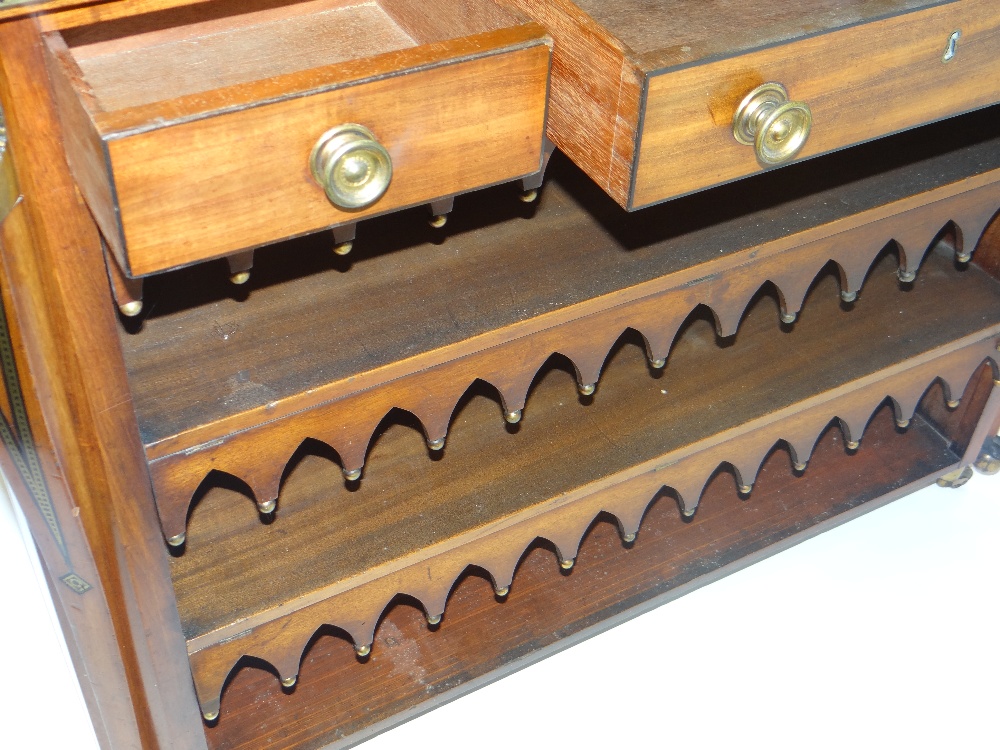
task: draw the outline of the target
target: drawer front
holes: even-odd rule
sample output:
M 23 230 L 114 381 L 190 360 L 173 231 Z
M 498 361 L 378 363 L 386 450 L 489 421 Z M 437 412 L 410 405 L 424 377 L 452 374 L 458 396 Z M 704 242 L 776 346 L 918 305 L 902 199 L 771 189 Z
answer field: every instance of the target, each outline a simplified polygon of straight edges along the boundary
M 549 50 L 544 44 L 289 100 L 107 141 L 129 272 L 139 276 L 217 256 L 536 172 L 539 168 L 544 122 Z M 382 198 L 365 210 L 347 211 L 335 208 L 311 174 L 310 154 L 319 137 L 330 128 L 349 121 L 367 126 L 392 156 L 393 181 Z
M 746 94 L 762 83 L 776 81 L 786 86 L 790 99 L 808 104 L 812 115 L 811 132 L 797 159 L 817 155 L 1000 101 L 1000 4 L 995 0 L 961 0 L 702 65 L 649 75 L 630 208 L 634 209 L 761 171 L 753 146 L 742 145 L 733 137 L 733 116 Z M 951 36 L 960 31 L 952 58 L 944 60 Z

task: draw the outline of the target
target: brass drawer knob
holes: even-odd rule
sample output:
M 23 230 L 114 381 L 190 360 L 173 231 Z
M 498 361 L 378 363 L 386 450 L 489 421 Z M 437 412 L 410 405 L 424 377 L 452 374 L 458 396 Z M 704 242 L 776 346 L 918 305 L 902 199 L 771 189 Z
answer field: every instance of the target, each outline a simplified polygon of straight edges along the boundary
M 323 188 L 329 200 L 336 206 L 343 209 L 360 209 L 374 204 L 386 191 L 392 178 L 392 163 L 388 151 L 376 139 L 370 130 L 358 124 L 342 124 L 324 133 L 313 148 L 310 158 L 310 168 L 315 179 Z
M 805 144 L 811 129 L 812 117 L 810 108 L 803 102 L 790 101 L 785 87 L 781 83 L 770 82 L 758 86 L 744 98 L 737 109 L 733 119 L 733 135 L 739 143 L 753 146 L 759 163 L 765 167 L 784 163 L 794 158 Z

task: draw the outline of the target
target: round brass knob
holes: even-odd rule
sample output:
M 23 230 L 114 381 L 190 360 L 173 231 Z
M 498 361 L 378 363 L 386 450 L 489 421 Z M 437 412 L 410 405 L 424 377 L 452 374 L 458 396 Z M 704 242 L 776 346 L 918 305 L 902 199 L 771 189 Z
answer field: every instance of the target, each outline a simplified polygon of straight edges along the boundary
M 362 209 L 374 203 L 387 191 L 392 175 L 392 163 L 389 153 L 376 139 L 370 130 L 358 124 L 342 124 L 324 133 L 313 148 L 310 158 L 310 168 L 315 179 L 323 188 L 329 200 L 336 206 L 343 209 Z
M 759 163 L 765 167 L 784 163 L 794 158 L 803 147 L 810 133 L 812 121 L 811 109 L 805 103 L 790 101 L 785 87 L 781 83 L 769 82 L 757 87 L 744 98 L 736 110 L 733 120 L 733 134 L 737 141 L 746 145 L 753 145 Z

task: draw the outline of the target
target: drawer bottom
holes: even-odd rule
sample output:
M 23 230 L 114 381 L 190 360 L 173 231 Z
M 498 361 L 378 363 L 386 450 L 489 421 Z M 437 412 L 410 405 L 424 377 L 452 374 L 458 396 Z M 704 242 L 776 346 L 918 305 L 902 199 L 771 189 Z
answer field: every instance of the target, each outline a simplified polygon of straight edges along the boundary
M 265 665 L 247 663 L 231 677 L 222 697 L 222 712 L 218 722 L 204 727 L 210 748 L 217 750 L 250 747 L 347 747 L 690 591 L 930 483 L 957 465 L 993 387 L 991 370 L 984 366 L 971 381 L 959 408 L 952 412 L 937 407 L 943 398 L 938 384 L 926 393 L 908 431 L 898 431 L 888 403 L 872 418 L 859 451 L 847 455 L 840 430 L 832 427 L 820 438 L 804 475 L 791 474 L 785 449 L 776 449 L 763 464 L 751 497 L 739 500 L 732 477 L 721 469 L 706 487 L 696 516 L 682 521 L 674 498 L 667 492 L 647 512 L 635 543 L 624 546 L 615 522 L 598 519 L 583 540 L 575 567 L 569 573 L 557 573 L 552 550 L 541 542 L 525 554 L 508 597 L 498 601 L 488 578 L 469 573 L 453 589 L 444 621 L 430 632 L 423 611 L 400 599 L 378 626 L 371 656 L 363 663 L 356 658 L 352 643 L 332 632 L 317 634 L 304 656 L 296 688 L 285 691 Z M 699 526 L 699 545 L 688 545 L 690 526 Z

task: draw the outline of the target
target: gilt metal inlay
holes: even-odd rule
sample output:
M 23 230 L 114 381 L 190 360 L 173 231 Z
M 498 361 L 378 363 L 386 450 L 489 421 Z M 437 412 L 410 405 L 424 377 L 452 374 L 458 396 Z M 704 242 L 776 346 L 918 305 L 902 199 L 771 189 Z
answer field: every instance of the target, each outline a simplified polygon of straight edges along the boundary
M 13 422 L 9 422 L 6 414 L 0 411 L 0 440 L 6 448 L 17 471 L 66 563 L 71 566 L 69 551 L 47 485 L 31 430 L 15 358 L 4 301 L 0 294 L 0 368 Z M 0 224 L 4 221 L 20 198 L 9 156 L 5 122 L 0 109 Z M 81 594 L 91 589 L 91 585 L 71 569 L 59 579 L 74 591 Z

